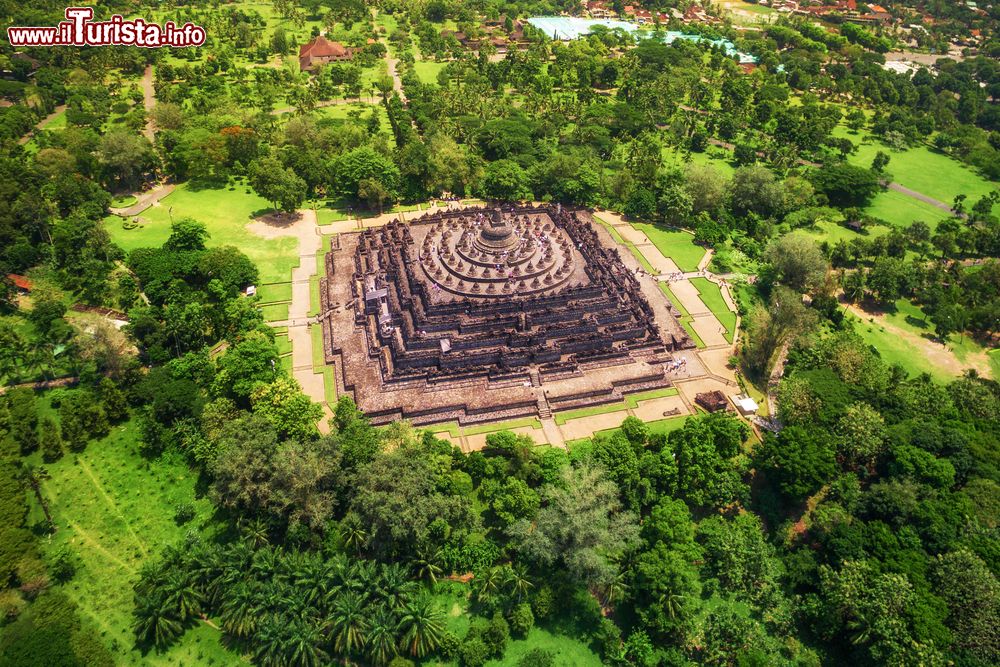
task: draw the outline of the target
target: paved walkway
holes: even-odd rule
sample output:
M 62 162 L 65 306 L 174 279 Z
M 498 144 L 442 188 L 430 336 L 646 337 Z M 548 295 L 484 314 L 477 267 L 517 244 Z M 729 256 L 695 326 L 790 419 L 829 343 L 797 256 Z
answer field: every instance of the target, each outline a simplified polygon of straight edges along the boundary
M 60 105 L 55 107 L 54 111 L 36 123 L 35 128 L 36 131 L 44 128 L 44 126 L 51 122 L 60 114 L 66 111 L 66 105 Z M 34 135 L 34 131 L 32 131 L 20 138 L 17 143 L 20 145 L 24 145 L 28 143 Z
M 136 203 L 126 208 L 110 208 L 110 212 L 123 217 L 129 217 L 137 215 L 151 206 L 157 205 L 159 201 L 168 195 L 175 189 L 176 185 L 172 183 L 160 183 L 151 189 L 145 192 L 135 195 L 138 198 Z
M 155 141 L 154 129 L 154 125 L 151 113 L 156 103 L 153 79 L 153 69 L 152 65 L 147 65 L 141 80 L 141 85 L 143 93 L 143 99 L 146 116 L 146 122 L 143 131 L 144 136 L 152 143 Z
M 299 243 L 299 265 L 292 270 L 292 299 L 289 307 L 287 320 L 269 323 L 274 327 L 287 326 L 287 334 L 292 347 L 292 374 L 306 395 L 323 407 L 324 417 L 318 425 L 322 433 L 330 432 L 328 421 L 332 414 L 331 407 L 327 404 L 324 374 L 314 372 L 313 361 L 313 345 L 311 327 L 320 325 L 308 315 L 311 309 L 310 280 L 317 272 L 317 257 L 322 247 L 322 236 L 316 221 L 316 213 L 311 209 L 301 209 L 294 220 L 284 224 L 272 219 L 259 219 L 248 225 L 249 230 L 265 238 L 273 238 L 279 236 L 295 236 Z

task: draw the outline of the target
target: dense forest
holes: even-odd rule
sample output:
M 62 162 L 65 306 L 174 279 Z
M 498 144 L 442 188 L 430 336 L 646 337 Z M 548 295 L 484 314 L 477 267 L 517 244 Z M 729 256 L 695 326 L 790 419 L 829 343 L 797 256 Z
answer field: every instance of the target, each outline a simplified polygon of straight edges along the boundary
M 31 49 L 29 60 L 0 43 L 0 211 L 0 551 L 0 665 L 115 665 L 114 648 L 69 593 L 80 566 L 71 551 L 48 544 L 60 526 L 49 513 L 46 464 L 73 461 L 115 433 L 134 428 L 143 466 L 179 460 L 212 510 L 198 521 L 190 503 L 175 508 L 183 540 L 158 545 L 131 579 L 130 640 L 151 661 L 206 624 L 219 631 L 214 640 L 259 665 L 486 665 L 538 628 L 572 638 L 612 665 L 993 665 L 1000 662 L 1000 383 L 973 370 L 944 382 L 885 360 L 847 309 L 853 304 L 916 308 L 936 344 L 970 340 L 988 350 L 1000 332 L 1000 105 L 996 7 L 973 19 L 990 35 L 978 53 L 906 75 L 882 68 L 894 36 L 847 24 L 836 28 L 789 17 L 747 32 L 728 24 L 655 26 L 636 37 L 608 29 L 565 43 L 526 28 L 530 44 L 499 59 L 492 46 L 468 51 L 444 25 L 475 35 L 481 23 L 579 9 L 564 2 L 282 1 L 270 3 L 169 3 L 148 12 L 206 25 L 210 40 L 194 50 Z M 467 453 L 405 422 L 375 429 L 347 396 L 334 403 L 329 432 L 316 426 L 323 417 L 283 365 L 274 330 L 247 289 L 268 268 L 203 220 L 172 214 L 164 239 L 125 250 L 111 233 L 136 222 L 109 215 L 116 202 L 163 181 L 221 198 L 203 214 L 225 208 L 221 197 L 257 196 L 279 212 L 332 207 L 347 218 L 441 197 L 548 201 L 614 210 L 662 229 L 688 229 L 735 283 L 743 330 L 733 365 L 778 398 L 774 429 L 756 433 L 737 416 L 698 414 L 670 433 L 654 433 L 637 418 L 564 451 L 509 432 L 490 433 L 483 450 Z M 945 160 L 963 179 L 954 198 L 920 213 L 874 206 L 918 153 Z M 298 45 L 323 31 L 336 35 L 360 54 L 310 75 L 293 67 Z M 53 25 L 63 6 L 48 1 L 0 4 L 7 25 Z M 665 27 L 727 40 L 759 61 L 750 73 L 710 41 L 659 39 Z M 939 17 L 927 43 L 957 34 L 965 9 L 916 6 Z M 458 633 L 441 601 L 457 590 L 468 604 L 470 622 Z M 565 664 L 555 651 L 537 647 L 516 658 L 522 667 Z M 78 318 L 74 306 L 125 314 L 125 326 Z M 155 105 L 145 107 L 142 75 L 150 64 Z M 58 132 L 34 128 L 52 112 L 65 118 Z M 141 15 L 146 8 L 112 2 L 104 8 Z M 398 60 L 399 84 L 382 68 L 389 55 Z M 29 299 L 12 278 L 24 274 L 34 283 Z M 345 114 L 326 114 L 336 100 L 354 101 Z

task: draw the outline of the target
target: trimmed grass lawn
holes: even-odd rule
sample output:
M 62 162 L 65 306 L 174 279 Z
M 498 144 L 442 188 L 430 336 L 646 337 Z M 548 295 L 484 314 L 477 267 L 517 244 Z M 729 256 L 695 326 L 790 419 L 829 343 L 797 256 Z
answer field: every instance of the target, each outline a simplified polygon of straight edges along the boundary
M 262 284 L 289 281 L 291 269 L 298 265 L 298 243 L 294 237 L 281 237 L 273 239 L 265 239 L 245 229 L 253 217 L 271 210 L 269 203 L 252 192 L 243 184 L 217 189 L 193 189 L 188 182 L 180 185 L 169 195 L 161 200 L 158 206 L 150 207 L 139 215 L 146 223 L 135 229 L 127 230 L 122 228 L 122 219 L 116 216 L 105 218 L 105 226 L 113 241 L 127 251 L 140 247 L 159 247 L 170 235 L 171 208 L 174 220 L 191 217 L 205 224 L 210 235 L 208 246 L 232 245 L 244 252 L 258 267 Z
M 663 293 L 667 296 L 671 303 L 682 314 L 678 321 L 696 344 L 697 348 L 702 348 L 706 347 L 705 343 L 696 332 L 691 323 L 693 319 L 681 302 L 672 292 L 666 282 L 658 282 L 658 286 Z
M 257 289 L 257 294 L 260 299 L 260 304 L 266 304 L 278 302 L 287 302 L 292 300 L 292 282 L 282 282 L 280 283 L 272 283 L 259 285 Z
M 165 653 L 153 652 L 143 655 L 132 649 L 134 640 L 132 630 L 133 587 L 142 566 L 168 545 L 180 542 L 190 527 L 208 524 L 214 511 L 207 498 L 196 496 L 196 476 L 181 459 L 146 460 L 139 453 L 139 431 L 136 422 L 126 422 L 101 441 L 91 442 L 83 453 L 68 454 L 56 462 L 44 465 L 50 476 L 41 486 L 57 527 L 56 534 L 41 543 L 48 552 L 66 546 L 76 555 L 79 568 L 74 578 L 59 587 L 78 604 L 84 618 L 93 625 L 97 637 L 110 649 L 118 665 L 141 665 L 244 664 L 243 658 L 221 646 L 219 631 L 199 622 Z M 193 503 L 197 517 L 188 525 L 178 525 L 173 518 L 178 504 Z M 41 509 L 32 507 L 32 519 L 41 519 Z
M 699 297 L 726 329 L 725 337 L 728 342 L 732 343 L 737 321 L 737 314 L 729 309 L 722 295 L 720 286 L 706 278 L 693 278 L 689 280 L 699 292 Z
M 855 319 L 856 324 L 855 329 L 866 343 L 875 347 L 886 364 L 898 364 L 912 375 L 918 375 L 922 373 L 928 373 L 938 381 L 947 382 L 954 378 L 951 374 L 947 373 L 920 354 L 905 340 L 889 332 L 875 323 Z
M 695 271 L 706 252 L 704 248 L 695 244 L 693 235 L 687 232 L 668 229 L 648 223 L 632 222 L 632 226 L 645 234 L 659 251 L 665 256 L 673 260 L 682 271 Z
M 262 311 L 265 321 L 269 322 L 276 321 L 287 320 L 289 313 L 289 303 L 276 303 L 260 306 L 260 310 Z
M 438 80 L 438 75 L 446 67 L 447 63 L 427 60 L 415 61 L 413 65 L 415 73 L 421 82 L 427 84 L 436 84 Z
M 674 386 L 625 396 L 622 402 L 602 404 L 555 413 L 554 418 L 556 423 L 561 425 L 570 420 L 585 417 L 622 411 L 638 407 L 638 402 L 677 395 L 678 391 Z
M 118 197 L 114 198 L 111 203 L 111 206 L 115 208 L 126 208 L 133 205 L 137 202 L 137 197 L 133 195 L 124 195 L 126 196 Z
M 907 227 L 915 221 L 924 221 L 934 231 L 939 221 L 948 217 L 948 213 L 926 203 L 892 190 L 887 190 L 879 193 L 865 210 L 867 214 L 884 220 L 899 227 Z M 873 227 L 869 231 L 875 235 L 889 231 L 883 227 Z M 852 231 L 842 227 L 846 231 Z
M 868 168 L 877 152 L 882 151 L 890 156 L 890 162 L 886 170 L 895 182 L 950 205 L 957 194 L 967 194 L 969 205 L 996 188 L 997 184 L 985 179 L 972 169 L 954 159 L 927 146 L 917 146 L 904 151 L 894 151 L 866 133 L 853 134 L 845 126 L 839 126 L 833 131 L 833 136 L 849 138 L 857 147 L 857 151 L 847 158 L 851 163 Z
M 463 434 L 469 436 L 528 427 L 538 430 L 542 428 L 541 421 L 536 417 L 524 417 L 503 422 L 491 423 L 467 427 L 462 427 L 456 422 L 451 422 L 433 425 L 425 428 L 433 433 L 448 433 L 451 437 L 456 438 Z

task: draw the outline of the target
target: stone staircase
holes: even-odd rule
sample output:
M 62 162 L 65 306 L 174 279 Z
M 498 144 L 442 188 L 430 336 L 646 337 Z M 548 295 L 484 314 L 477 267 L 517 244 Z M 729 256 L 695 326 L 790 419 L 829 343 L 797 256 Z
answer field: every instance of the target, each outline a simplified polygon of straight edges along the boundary
M 544 420 L 552 417 L 552 411 L 544 394 L 537 397 L 537 409 L 539 418 Z

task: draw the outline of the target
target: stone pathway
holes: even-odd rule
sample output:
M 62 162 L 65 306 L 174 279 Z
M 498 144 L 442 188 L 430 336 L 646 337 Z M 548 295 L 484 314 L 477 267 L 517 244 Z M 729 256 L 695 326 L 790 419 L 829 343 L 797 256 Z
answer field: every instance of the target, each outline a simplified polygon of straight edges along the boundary
M 295 236 L 299 243 L 299 265 L 292 270 L 292 298 L 288 312 L 288 319 L 270 323 L 273 327 L 286 326 L 292 347 L 292 374 L 306 395 L 323 407 L 324 417 L 318 425 L 322 433 L 330 432 L 328 421 L 333 413 L 326 399 L 325 374 L 313 372 L 313 345 L 311 327 L 320 325 L 308 315 L 311 309 L 310 280 L 317 272 L 316 258 L 322 247 L 322 236 L 316 221 L 315 211 L 311 209 L 301 209 L 294 220 L 283 223 L 273 218 L 256 220 L 247 227 L 252 232 L 265 238 L 273 238 L 279 236 Z

